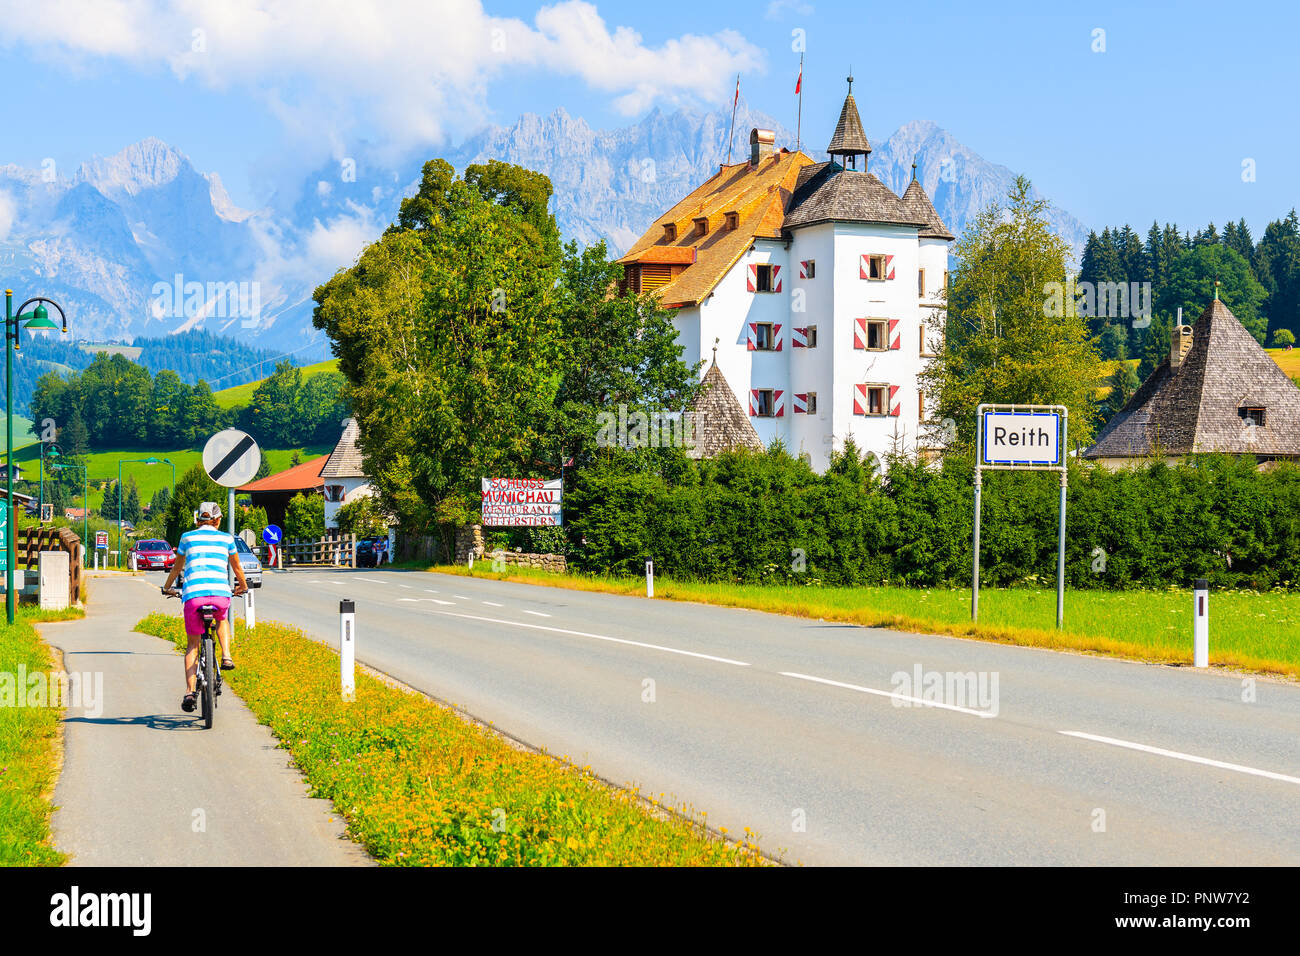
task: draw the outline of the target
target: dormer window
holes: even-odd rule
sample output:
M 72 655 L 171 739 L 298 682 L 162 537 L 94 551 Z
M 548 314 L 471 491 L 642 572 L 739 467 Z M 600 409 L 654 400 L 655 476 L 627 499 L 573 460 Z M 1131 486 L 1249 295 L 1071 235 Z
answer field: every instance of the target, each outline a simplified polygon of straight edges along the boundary
M 676 241 L 677 237 L 677 227 L 675 222 L 670 222 L 663 225 L 664 235 L 664 239 L 667 241 Z
M 1266 409 L 1262 407 L 1240 407 L 1238 411 L 1239 416 L 1245 424 L 1257 426 L 1264 426 L 1266 419 Z
M 709 230 L 708 216 L 701 216 L 693 219 L 696 235 L 701 236 L 707 235 Z
M 739 224 L 739 213 L 735 211 L 730 211 L 725 214 L 725 228 L 728 230 L 734 230 L 738 228 Z

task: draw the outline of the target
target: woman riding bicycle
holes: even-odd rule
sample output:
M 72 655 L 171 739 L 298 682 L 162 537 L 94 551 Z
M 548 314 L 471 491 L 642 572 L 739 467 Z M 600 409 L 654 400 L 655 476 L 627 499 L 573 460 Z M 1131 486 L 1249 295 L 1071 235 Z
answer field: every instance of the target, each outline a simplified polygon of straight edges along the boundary
M 183 614 L 188 640 L 185 662 L 186 692 L 181 707 L 186 713 L 195 711 L 197 703 L 195 687 L 199 645 L 206 627 L 198 609 L 206 605 L 215 606 L 219 640 L 222 652 L 221 670 L 231 670 L 235 666 L 230 654 L 230 624 L 227 618 L 232 597 L 245 594 L 247 586 L 233 536 L 218 529 L 223 514 L 217 502 L 203 502 L 195 514 L 196 528 L 181 535 L 174 565 L 163 587 L 164 592 L 171 590 L 174 581 L 183 571 Z M 232 592 L 227 575 L 227 567 L 232 569 L 237 582 Z

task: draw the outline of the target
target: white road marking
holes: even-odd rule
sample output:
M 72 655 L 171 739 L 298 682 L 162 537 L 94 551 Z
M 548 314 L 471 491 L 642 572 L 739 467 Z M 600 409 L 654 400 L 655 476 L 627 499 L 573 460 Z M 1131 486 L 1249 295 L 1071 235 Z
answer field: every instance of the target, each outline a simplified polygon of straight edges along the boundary
M 823 684 L 870 694 L 909 702 L 920 706 L 940 708 L 983 718 L 992 718 L 997 716 L 990 712 L 976 710 L 902 694 L 897 692 L 886 691 L 792 672 L 779 672 L 784 676 Z
M 524 622 L 496 619 L 475 615 L 455 612 L 433 611 L 431 613 L 506 625 L 578 636 L 609 642 L 661 651 L 738 666 L 751 666 L 747 662 L 648 643 L 573 630 Z
M 496 607 L 503 607 L 504 605 L 495 602 L 487 601 L 480 602 L 486 605 Z
M 399 583 L 398 586 L 402 588 L 408 589 L 412 589 L 412 586 L 404 584 Z
M 437 590 L 433 589 L 423 589 L 428 593 L 432 593 L 434 594 L 439 593 Z
M 433 598 L 426 598 L 422 599 L 405 597 L 397 599 L 400 602 L 408 602 L 415 603 L 426 602 L 449 606 L 454 606 L 454 602 L 445 601 Z
M 546 617 L 548 618 L 552 616 L 546 613 L 529 610 L 524 609 L 524 613 L 528 613 L 537 616 Z
M 1199 764 L 1267 778 L 1300 785 L 1300 778 L 1265 770 L 1220 761 L 1156 747 L 1082 732 L 1068 731 L 1058 731 L 1064 735 L 1186 761 Z
M 453 594 L 453 597 L 463 600 L 471 600 L 468 596 Z

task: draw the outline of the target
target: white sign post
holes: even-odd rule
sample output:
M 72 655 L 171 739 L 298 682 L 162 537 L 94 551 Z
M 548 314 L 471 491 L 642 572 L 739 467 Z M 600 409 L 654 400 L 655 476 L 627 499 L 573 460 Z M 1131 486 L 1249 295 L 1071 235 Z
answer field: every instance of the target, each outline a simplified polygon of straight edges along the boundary
M 1022 470 L 1055 471 L 1060 473 L 1060 492 L 1057 579 L 1057 628 L 1063 627 L 1067 472 L 1065 454 L 1069 410 L 1064 406 L 1009 405 L 981 404 L 977 410 L 977 454 L 974 477 L 973 559 L 971 621 L 978 619 L 980 529 L 982 497 L 982 473 L 986 470 Z
M 341 600 L 340 605 L 340 632 L 341 692 L 343 701 L 352 702 L 355 698 L 355 605 L 353 600 Z
M 646 577 L 647 597 L 654 598 L 654 568 L 652 560 L 646 560 Z
M 1209 664 L 1208 588 L 1208 579 L 1201 578 L 1195 580 L 1194 591 L 1194 668 L 1207 668 Z

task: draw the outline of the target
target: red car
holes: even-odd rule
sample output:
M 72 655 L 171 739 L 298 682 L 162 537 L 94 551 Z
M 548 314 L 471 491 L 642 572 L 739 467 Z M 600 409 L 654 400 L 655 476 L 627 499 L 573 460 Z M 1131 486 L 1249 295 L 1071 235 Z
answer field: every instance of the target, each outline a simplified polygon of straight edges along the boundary
M 143 539 L 135 543 L 131 549 L 128 556 L 130 570 L 170 570 L 175 562 L 176 554 L 172 546 L 162 539 Z

